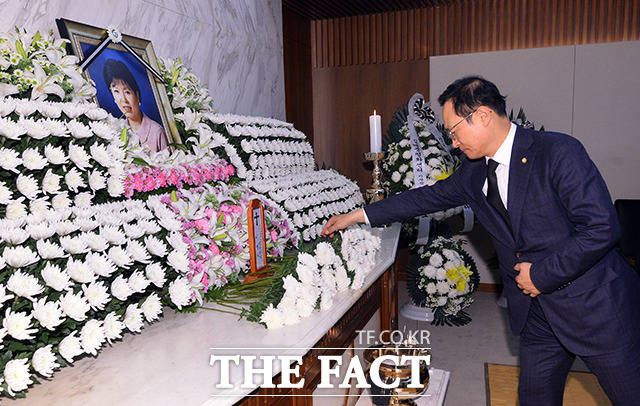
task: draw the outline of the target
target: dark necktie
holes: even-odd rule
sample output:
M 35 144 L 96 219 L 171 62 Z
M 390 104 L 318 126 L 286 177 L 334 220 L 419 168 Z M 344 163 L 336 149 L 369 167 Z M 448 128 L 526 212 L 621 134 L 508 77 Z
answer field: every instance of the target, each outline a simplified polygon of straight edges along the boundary
M 488 160 L 487 175 L 487 181 L 488 185 L 487 192 L 487 199 L 493 208 L 494 207 L 503 218 L 509 227 L 511 226 L 508 212 L 504 205 L 500 196 L 498 187 L 497 183 L 496 168 L 498 167 L 499 163 L 491 159 Z

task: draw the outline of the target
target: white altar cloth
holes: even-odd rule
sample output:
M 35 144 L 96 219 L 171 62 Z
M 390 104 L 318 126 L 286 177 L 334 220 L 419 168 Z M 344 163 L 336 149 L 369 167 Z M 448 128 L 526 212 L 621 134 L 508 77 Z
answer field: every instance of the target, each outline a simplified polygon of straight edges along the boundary
M 251 323 L 229 314 L 204 310 L 191 314 L 177 314 L 167 307 L 161 320 L 144 328 L 140 334 L 126 334 L 121 342 L 105 346 L 96 358 L 85 358 L 75 362 L 73 366 L 62 368 L 51 378 L 31 387 L 24 399 L 1 399 L 0 405 L 92 406 L 109 405 L 178 405 L 182 406 L 199 405 L 216 406 L 231 405 L 254 390 L 239 388 L 242 378 L 241 369 L 231 369 L 230 380 L 237 387 L 224 390 L 214 387 L 221 380 L 219 363 L 209 366 L 210 354 L 220 352 L 211 348 L 281 348 L 272 352 L 260 350 L 251 354 L 305 355 L 350 308 L 382 273 L 391 266 L 395 258 L 400 229 L 397 223 L 389 227 L 373 230 L 381 237 L 382 246 L 376 257 L 376 266 L 367 276 L 362 290 L 351 290 L 337 294 L 334 299 L 334 306 L 328 311 L 316 311 L 298 324 L 275 330 L 268 330 L 256 323 Z M 274 375 L 280 372 L 279 362 L 274 364 Z M 228 351 L 221 355 L 232 355 Z

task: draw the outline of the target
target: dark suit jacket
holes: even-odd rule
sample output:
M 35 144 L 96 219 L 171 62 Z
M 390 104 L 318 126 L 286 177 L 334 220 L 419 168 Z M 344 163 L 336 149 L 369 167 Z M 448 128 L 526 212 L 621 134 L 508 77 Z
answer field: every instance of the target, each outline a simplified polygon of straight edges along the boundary
M 479 220 L 491 235 L 497 252 L 509 310 L 511 328 L 518 335 L 526 322 L 531 299 L 516 286 L 514 265 L 519 262 L 532 262 L 531 279 L 542 293 L 538 298 L 554 333 L 569 350 L 579 355 L 593 355 L 607 352 L 620 341 L 638 340 L 640 336 L 640 279 L 614 248 L 620 234 L 617 217 L 604 181 L 580 142 L 565 134 L 532 131 L 518 126 L 511 155 L 507 204 L 511 223 L 511 229 L 488 202 L 482 191 L 487 169 L 485 159 L 472 160 L 464 159 L 459 169 L 450 177 L 433 185 L 410 190 L 365 207 L 369 222 L 375 226 L 465 204 L 470 205 Z

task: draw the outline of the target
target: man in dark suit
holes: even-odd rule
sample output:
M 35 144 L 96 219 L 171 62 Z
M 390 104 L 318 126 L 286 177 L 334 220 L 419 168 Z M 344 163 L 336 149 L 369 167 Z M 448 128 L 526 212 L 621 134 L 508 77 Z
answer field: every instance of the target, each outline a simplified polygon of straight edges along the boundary
M 460 148 L 466 156 L 458 170 L 446 180 L 398 194 L 350 213 L 331 218 L 324 227 L 323 235 L 328 235 L 356 223 L 367 222 L 376 226 L 466 204 L 470 205 L 479 220 L 492 236 L 497 253 L 513 332 L 520 335 L 520 372 L 519 392 L 520 406 L 561 405 L 567 374 L 577 354 L 595 374 L 614 405 L 640 405 L 640 279 L 614 248 L 620 235 L 618 220 L 604 181 L 580 142 L 565 134 L 529 130 L 512 124 L 506 115 L 504 98 L 493 83 L 479 77 L 466 77 L 453 82 L 438 99 L 443 108 L 443 120 L 455 147 Z

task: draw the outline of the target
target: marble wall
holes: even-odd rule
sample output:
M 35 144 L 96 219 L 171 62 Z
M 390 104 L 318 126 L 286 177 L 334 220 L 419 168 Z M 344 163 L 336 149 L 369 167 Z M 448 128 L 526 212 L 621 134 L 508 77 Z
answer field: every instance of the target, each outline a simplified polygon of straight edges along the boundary
M 158 57 L 180 57 L 185 65 L 190 67 L 209 88 L 217 111 L 285 119 L 285 109 L 282 25 L 282 8 L 280 0 L 6 0 L 0 0 L 0 29 L 6 31 L 17 25 L 32 30 L 48 31 L 52 28 L 57 37 L 55 19 L 60 17 L 100 27 L 114 25 L 126 34 L 151 40 Z

